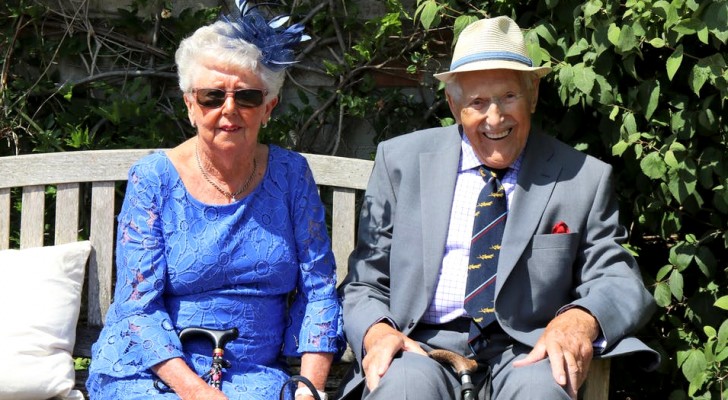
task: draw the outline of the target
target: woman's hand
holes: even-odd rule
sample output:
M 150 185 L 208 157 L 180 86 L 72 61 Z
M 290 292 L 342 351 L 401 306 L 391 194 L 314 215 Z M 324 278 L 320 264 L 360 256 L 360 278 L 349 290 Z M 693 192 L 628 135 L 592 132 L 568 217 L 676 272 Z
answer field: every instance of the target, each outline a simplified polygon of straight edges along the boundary
M 166 384 L 183 400 L 228 400 L 227 396 L 219 390 L 210 386 L 195 373 L 189 367 L 181 358 L 174 358 L 159 363 L 152 367 L 152 371 Z
M 228 398 L 224 393 L 217 389 L 206 384 L 204 388 L 200 388 L 200 390 L 190 394 L 186 396 L 179 396 L 183 400 L 220 400 L 227 400 Z
M 315 387 L 318 391 L 324 391 L 325 385 L 333 358 L 333 354 L 329 353 L 304 353 L 301 358 L 301 365 L 300 374 L 308 379 Z M 308 395 L 300 395 L 295 397 L 295 400 L 313 400 L 315 397 Z M 303 385 L 299 383 L 299 387 L 303 387 Z

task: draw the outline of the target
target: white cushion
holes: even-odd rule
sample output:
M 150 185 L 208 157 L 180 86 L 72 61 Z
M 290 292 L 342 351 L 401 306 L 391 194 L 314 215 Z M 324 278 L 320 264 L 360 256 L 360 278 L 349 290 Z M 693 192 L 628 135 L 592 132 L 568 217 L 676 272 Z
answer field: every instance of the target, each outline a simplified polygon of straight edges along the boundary
M 72 352 L 75 342 L 75 330 L 79 313 L 81 294 L 86 262 L 92 246 L 86 241 L 62 245 L 18 250 L 0 250 L 0 269 L 2 273 L 0 281 L 0 365 L 0 400 L 46 399 L 56 396 L 64 398 L 72 394 L 75 376 Z

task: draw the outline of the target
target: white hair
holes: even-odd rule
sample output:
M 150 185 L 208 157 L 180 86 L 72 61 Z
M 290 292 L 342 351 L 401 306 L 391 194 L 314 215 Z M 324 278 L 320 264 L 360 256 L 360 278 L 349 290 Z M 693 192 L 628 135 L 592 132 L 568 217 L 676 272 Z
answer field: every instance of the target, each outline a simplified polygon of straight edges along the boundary
M 229 23 L 222 21 L 218 21 L 210 25 L 204 26 L 198 29 L 190 36 L 181 41 L 180 45 L 174 56 L 178 70 L 180 89 L 185 93 L 192 92 L 192 85 L 197 73 L 201 67 L 211 64 L 243 70 L 249 70 L 258 75 L 264 83 L 268 92 L 266 101 L 278 96 L 285 78 L 285 70 L 275 71 L 271 70 L 261 63 L 261 51 L 254 45 L 241 39 L 235 38 L 232 32 L 233 27 Z

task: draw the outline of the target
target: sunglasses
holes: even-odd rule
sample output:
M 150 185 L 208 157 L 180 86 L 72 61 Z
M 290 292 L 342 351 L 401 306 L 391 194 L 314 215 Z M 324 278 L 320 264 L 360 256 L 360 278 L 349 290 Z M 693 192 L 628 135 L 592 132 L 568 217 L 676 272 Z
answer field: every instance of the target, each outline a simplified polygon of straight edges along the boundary
M 254 108 L 263 104 L 264 99 L 268 92 L 260 89 L 240 89 L 232 91 L 227 91 L 219 89 L 202 88 L 204 89 L 193 89 L 192 92 L 195 96 L 198 104 L 203 107 L 210 108 L 218 108 L 222 106 L 226 100 L 228 93 L 232 93 L 234 101 L 237 107 L 244 108 Z

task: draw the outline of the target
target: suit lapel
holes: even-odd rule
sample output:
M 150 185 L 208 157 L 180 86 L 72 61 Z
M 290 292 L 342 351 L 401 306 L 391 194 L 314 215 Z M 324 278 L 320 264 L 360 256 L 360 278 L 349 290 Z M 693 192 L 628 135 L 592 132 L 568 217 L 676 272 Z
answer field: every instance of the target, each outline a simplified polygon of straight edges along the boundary
M 516 186 L 513 195 L 513 203 L 511 204 L 503 239 L 503 251 L 500 256 L 498 267 L 498 276 L 496 288 L 496 296 L 523 253 L 526 247 L 535 233 L 551 194 L 561 169 L 560 164 L 555 161 L 554 147 L 539 134 L 532 133 L 526 148 L 521 168 L 519 172 Z
M 421 153 L 419 158 L 420 168 L 420 185 L 422 236 L 423 240 L 422 247 L 422 262 L 425 286 L 424 293 L 434 293 L 434 286 L 438 279 L 447 235 L 461 150 L 461 139 L 456 125 L 443 132 L 442 140 L 438 142 L 438 151 Z

